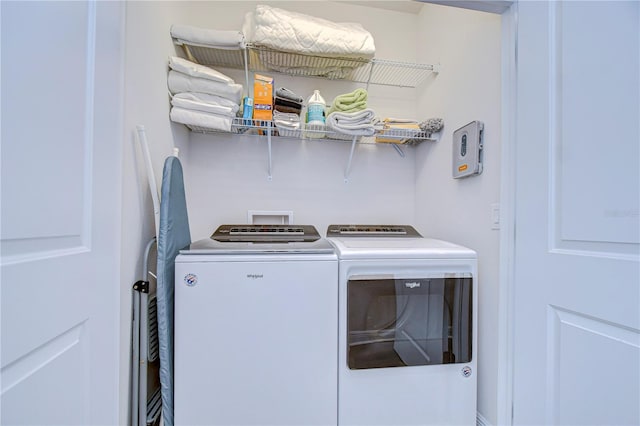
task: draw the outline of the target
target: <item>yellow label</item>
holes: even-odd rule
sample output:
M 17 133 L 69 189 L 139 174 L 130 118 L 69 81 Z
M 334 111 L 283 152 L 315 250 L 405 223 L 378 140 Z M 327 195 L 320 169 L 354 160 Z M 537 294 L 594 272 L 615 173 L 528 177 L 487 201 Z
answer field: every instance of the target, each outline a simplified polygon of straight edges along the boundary
M 458 171 L 461 172 L 467 170 L 468 166 L 467 164 L 462 164 L 464 165 L 459 166 Z

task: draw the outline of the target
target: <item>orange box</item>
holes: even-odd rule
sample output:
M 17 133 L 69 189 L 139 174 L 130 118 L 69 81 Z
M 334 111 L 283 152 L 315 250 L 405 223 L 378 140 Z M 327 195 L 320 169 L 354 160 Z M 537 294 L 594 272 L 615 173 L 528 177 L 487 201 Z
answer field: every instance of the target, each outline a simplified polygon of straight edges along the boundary
M 258 74 L 254 74 L 254 88 L 253 93 L 254 97 L 253 116 L 253 120 L 272 120 L 273 116 L 273 87 L 274 79 L 271 77 Z

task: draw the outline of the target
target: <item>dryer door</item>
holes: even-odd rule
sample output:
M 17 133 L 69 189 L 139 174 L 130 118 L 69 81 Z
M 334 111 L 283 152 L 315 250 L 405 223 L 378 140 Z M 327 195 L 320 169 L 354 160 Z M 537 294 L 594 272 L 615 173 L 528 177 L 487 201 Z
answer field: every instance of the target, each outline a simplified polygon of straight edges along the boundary
M 348 282 L 347 307 L 347 342 L 348 364 L 350 369 L 361 369 L 470 362 L 472 352 L 472 278 L 470 274 L 448 274 L 440 276 L 400 279 L 387 276 L 373 277 L 351 276 Z

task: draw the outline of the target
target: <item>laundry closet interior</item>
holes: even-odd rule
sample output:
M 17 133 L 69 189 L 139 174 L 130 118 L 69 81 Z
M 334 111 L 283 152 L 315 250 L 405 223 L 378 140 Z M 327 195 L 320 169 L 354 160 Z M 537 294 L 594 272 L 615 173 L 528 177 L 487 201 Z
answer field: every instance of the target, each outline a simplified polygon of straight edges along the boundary
M 152 211 L 143 154 L 137 141 L 136 125 L 144 125 L 154 174 L 161 177 L 164 160 L 177 149 L 182 166 L 192 242 L 209 237 L 220 224 L 248 223 L 248 212 L 291 212 L 294 224 L 314 225 L 323 235 L 330 224 L 411 224 L 425 237 L 441 239 L 473 249 L 477 254 L 478 263 L 477 412 L 491 424 L 497 424 L 498 355 L 499 215 L 502 141 L 502 24 L 500 14 L 476 11 L 445 5 L 404 1 L 379 2 L 289 1 L 272 2 L 226 1 L 130 2 L 126 3 L 125 124 L 130 140 L 125 143 L 124 201 L 134 207 L 130 216 L 123 221 L 124 234 L 150 236 L 154 233 Z M 375 60 L 432 66 L 414 87 L 401 87 L 395 84 L 295 76 L 263 70 L 258 73 L 274 77 L 274 88 L 287 87 L 307 100 L 318 89 L 328 104 L 337 96 L 364 87 L 368 93 L 367 106 L 379 117 L 407 118 L 420 122 L 435 117 L 444 119 L 443 130 L 414 144 L 354 143 L 348 140 L 298 138 L 261 135 L 194 131 L 169 119 L 170 103 L 167 82 L 169 56 L 187 57 L 184 50 L 171 38 L 170 27 L 177 24 L 221 30 L 240 30 L 246 13 L 252 11 L 259 3 L 337 22 L 356 22 L 372 34 L 375 44 Z M 474 120 L 484 123 L 483 173 L 459 179 L 452 178 L 453 132 Z M 245 71 L 220 66 L 219 70 L 243 86 L 247 85 Z M 145 243 L 142 237 L 138 247 L 132 247 L 131 263 L 139 262 Z M 252 84 L 254 72 L 249 70 L 248 76 Z

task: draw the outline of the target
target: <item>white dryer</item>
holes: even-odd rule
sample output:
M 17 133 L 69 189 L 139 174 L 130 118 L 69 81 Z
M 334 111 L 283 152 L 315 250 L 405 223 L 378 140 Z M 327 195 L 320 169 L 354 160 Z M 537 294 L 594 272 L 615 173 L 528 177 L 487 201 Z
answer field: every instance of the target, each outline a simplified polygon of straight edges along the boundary
M 279 225 L 223 225 L 208 239 L 195 242 L 176 257 L 175 320 L 175 425 L 335 425 L 337 421 L 337 343 L 338 317 L 337 259 L 333 247 L 311 226 Z
M 447 242 L 423 237 L 411 226 L 369 225 L 329 225 L 326 238 L 335 246 L 339 260 L 339 294 L 338 425 L 471 425 L 476 423 L 477 285 L 477 257 L 473 250 Z

